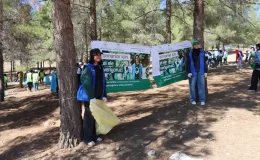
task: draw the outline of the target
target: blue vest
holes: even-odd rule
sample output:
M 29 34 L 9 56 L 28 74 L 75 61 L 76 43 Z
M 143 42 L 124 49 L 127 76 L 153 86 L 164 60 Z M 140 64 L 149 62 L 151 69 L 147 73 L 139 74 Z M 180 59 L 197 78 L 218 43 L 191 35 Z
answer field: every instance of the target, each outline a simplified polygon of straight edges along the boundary
M 89 97 L 85 91 L 83 86 L 84 85 L 80 84 L 77 94 L 77 99 L 78 101 L 82 101 L 89 102 L 90 101 Z M 95 66 L 96 65 L 92 64 L 89 63 L 84 66 L 86 67 L 90 70 L 92 78 L 92 86 L 93 90 L 95 89 L 96 77 Z M 105 92 L 105 86 L 106 88 L 105 81 L 105 75 L 103 71 L 103 93 L 101 98 L 99 99 L 102 100 Z
M 205 71 L 204 64 L 205 66 L 204 61 L 204 52 L 203 54 L 202 49 L 200 49 L 200 53 L 199 57 L 200 63 L 200 72 L 198 72 L 202 75 L 204 75 Z M 190 71 L 194 77 L 195 76 L 197 75 L 195 68 L 194 62 L 192 57 L 192 53 L 193 51 L 192 49 L 189 53 L 190 61 L 190 70 L 192 71 Z

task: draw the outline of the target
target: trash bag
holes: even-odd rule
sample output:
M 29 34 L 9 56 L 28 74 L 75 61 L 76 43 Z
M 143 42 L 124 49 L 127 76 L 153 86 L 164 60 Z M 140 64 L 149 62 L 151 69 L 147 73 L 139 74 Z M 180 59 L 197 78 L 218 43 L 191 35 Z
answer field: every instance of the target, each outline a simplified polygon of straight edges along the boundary
M 90 109 L 94 118 L 96 121 L 96 133 L 98 134 L 102 134 L 104 135 L 108 133 L 114 127 L 120 123 L 120 121 L 119 119 L 111 110 L 104 102 L 100 100 L 96 100 L 96 103 L 91 102 L 90 105 Z

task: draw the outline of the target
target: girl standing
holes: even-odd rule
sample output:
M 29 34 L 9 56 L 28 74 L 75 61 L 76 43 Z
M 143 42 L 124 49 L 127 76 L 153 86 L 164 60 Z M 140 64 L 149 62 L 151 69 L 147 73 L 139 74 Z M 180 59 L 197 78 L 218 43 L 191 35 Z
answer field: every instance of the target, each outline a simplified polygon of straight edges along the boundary
M 81 76 L 81 84 L 78 91 L 77 99 L 84 102 L 85 111 L 84 115 L 83 126 L 83 141 L 89 145 L 89 146 L 93 146 L 96 142 L 100 142 L 103 140 L 97 136 L 96 131 L 95 120 L 90 110 L 89 105 L 90 107 L 90 102 L 92 103 L 96 103 L 96 99 L 102 100 L 106 102 L 107 101 L 105 77 L 101 56 L 102 52 L 98 49 L 92 49 L 90 52 L 90 58 L 89 62 L 85 65 L 85 67 Z

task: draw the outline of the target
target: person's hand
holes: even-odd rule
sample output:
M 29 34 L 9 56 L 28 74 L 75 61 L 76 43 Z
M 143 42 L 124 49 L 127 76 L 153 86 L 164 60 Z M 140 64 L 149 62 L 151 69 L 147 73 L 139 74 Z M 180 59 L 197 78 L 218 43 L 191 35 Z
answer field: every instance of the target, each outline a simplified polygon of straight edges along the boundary
M 90 99 L 90 103 L 96 103 L 96 99 L 94 98 L 92 99 Z
M 192 73 L 189 73 L 188 76 L 190 79 L 192 77 Z
M 107 98 L 105 97 L 103 97 L 103 101 L 106 103 L 107 102 Z
M 204 77 L 207 78 L 207 73 L 204 73 Z

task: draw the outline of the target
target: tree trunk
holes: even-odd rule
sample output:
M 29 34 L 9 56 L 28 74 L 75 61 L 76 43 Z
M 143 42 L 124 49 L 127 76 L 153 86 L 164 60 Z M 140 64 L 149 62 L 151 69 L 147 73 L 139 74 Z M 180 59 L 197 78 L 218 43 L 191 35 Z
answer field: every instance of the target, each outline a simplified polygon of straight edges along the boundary
M 4 75 L 3 71 L 4 67 L 3 64 L 4 66 L 3 55 L 3 47 L 2 40 L 0 40 L 0 102 L 4 101 L 4 78 L 3 73 Z M 3 27 L 3 17 L 2 19 L 3 15 L 3 0 L 0 0 L 0 39 L 2 39 Z
M 44 61 L 42 62 L 43 64 L 43 69 L 44 67 Z
M 20 88 L 23 88 L 23 81 L 24 79 L 23 74 L 24 76 L 23 72 L 19 72 L 20 78 L 20 83 L 19 81 Z
M 11 59 L 11 79 L 10 77 L 12 83 L 13 81 L 13 61 Z
M 88 35 L 87 26 L 87 22 L 84 23 L 85 27 L 85 38 L 86 52 L 85 50 L 86 54 L 86 63 L 88 63 Z
M 171 43 L 171 17 L 172 11 L 171 7 L 172 9 L 171 4 L 171 0 L 166 0 L 166 43 Z
M 90 0 L 90 34 L 91 40 L 97 40 L 97 25 L 96 10 L 96 0 Z
M 56 54 L 57 71 L 59 91 L 61 119 L 60 131 L 59 148 L 70 148 L 74 147 L 78 145 L 81 139 L 82 127 L 81 122 L 82 122 L 80 105 L 76 98 L 78 85 L 74 67 L 76 63 L 76 52 L 74 43 L 73 28 L 71 17 L 70 0 L 53 0 L 53 10 L 52 15 L 54 31 L 54 43 Z
M 194 2 L 194 14 L 193 12 L 194 20 L 193 37 L 195 39 L 199 40 L 200 42 L 201 48 L 204 49 L 204 0 L 194 0 L 195 4 Z

